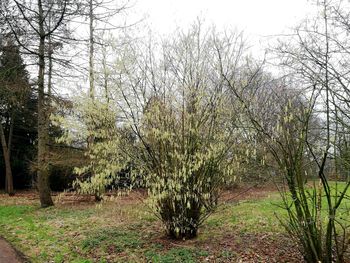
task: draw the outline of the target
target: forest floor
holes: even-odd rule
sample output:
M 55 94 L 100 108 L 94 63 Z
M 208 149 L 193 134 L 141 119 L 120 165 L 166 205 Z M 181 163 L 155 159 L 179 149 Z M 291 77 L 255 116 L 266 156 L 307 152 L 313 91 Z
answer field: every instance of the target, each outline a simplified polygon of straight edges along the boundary
M 196 239 L 176 241 L 167 238 L 161 224 L 148 208 L 145 193 L 141 191 L 133 191 L 126 195 L 110 196 L 103 202 L 99 204 L 94 203 L 92 197 L 75 195 L 70 193 L 61 193 L 54 196 L 56 206 L 51 208 L 40 209 L 38 198 L 35 192 L 18 192 L 13 198 L 0 193 L 0 236 L 4 237 L 33 262 L 178 262 L 303 262 L 302 257 L 297 248 L 296 244 L 288 237 L 276 216 L 283 219 L 286 214 L 284 210 L 278 206 L 281 202 L 279 194 L 273 186 L 252 188 L 242 187 L 225 191 L 219 207 L 205 222 L 200 228 Z

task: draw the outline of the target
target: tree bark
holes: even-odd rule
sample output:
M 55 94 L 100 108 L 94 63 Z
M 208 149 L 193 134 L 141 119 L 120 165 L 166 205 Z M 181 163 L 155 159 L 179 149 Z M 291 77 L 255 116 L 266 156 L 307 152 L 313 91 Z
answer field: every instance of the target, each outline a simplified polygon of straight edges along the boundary
M 2 124 L 0 124 L 0 132 L 1 142 L 3 153 L 5 165 L 5 171 L 6 169 L 5 176 L 5 192 L 12 196 L 14 195 L 13 179 L 12 172 L 10 157 L 10 153 L 11 149 L 10 150 L 11 145 L 10 145 L 13 129 L 13 119 L 11 119 L 11 125 L 9 133 L 9 140 L 7 144 L 4 130 L 2 126 Z
M 11 196 L 15 194 L 13 187 L 13 181 L 11 165 L 11 157 L 10 152 L 11 154 L 10 144 L 7 144 L 4 130 L 2 126 L 2 124 L 0 124 L 0 134 L 1 140 L 2 150 L 4 157 L 6 174 L 5 181 L 5 192 L 9 194 Z M 9 138 L 9 143 L 12 136 L 13 129 L 11 128 L 10 127 Z M 13 125 L 13 123 L 10 124 Z M 11 122 L 13 121 L 12 119 Z
M 45 43 L 44 20 L 44 15 L 42 5 L 42 1 L 38 0 L 39 20 L 39 32 L 40 36 L 39 49 L 39 61 L 38 84 L 38 159 L 37 184 L 39 192 L 41 207 L 48 207 L 54 205 L 53 201 L 51 197 L 51 193 L 49 183 L 49 167 L 47 162 L 48 154 L 48 148 L 47 148 L 49 136 L 48 117 L 48 113 L 47 104 L 44 91 L 45 57 Z

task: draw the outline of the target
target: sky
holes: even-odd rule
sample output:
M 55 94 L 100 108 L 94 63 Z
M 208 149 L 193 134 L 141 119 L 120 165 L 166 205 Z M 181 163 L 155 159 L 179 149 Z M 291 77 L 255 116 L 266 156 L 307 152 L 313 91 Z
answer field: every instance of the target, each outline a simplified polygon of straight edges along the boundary
M 264 56 L 264 48 L 268 46 L 273 36 L 289 32 L 289 29 L 296 25 L 309 14 L 314 10 L 310 0 L 113 0 L 116 2 L 110 2 L 117 4 L 124 1 L 124 3 L 130 1 L 132 7 L 126 11 L 125 17 L 121 17 L 121 22 L 126 19 L 125 24 L 131 24 L 145 17 L 139 28 L 141 36 L 147 35 L 145 28 L 150 28 L 153 32 L 162 35 L 166 35 L 170 34 L 178 27 L 185 29 L 195 22 L 198 17 L 205 21 L 205 25 L 216 25 L 217 31 L 235 29 L 239 31 L 243 31 L 251 52 L 256 58 Z
M 229 29 L 234 28 L 244 31 L 246 37 L 251 40 L 253 44 L 257 44 L 267 38 L 267 36 L 276 35 L 286 32 L 313 11 L 312 4 L 307 0 L 138 0 L 135 5 L 136 11 L 147 16 L 147 22 L 150 26 L 152 30 L 161 34 L 167 34 L 173 31 L 177 27 L 185 28 L 193 22 L 198 17 L 204 18 L 205 22 L 209 24 L 214 24 L 219 28 Z

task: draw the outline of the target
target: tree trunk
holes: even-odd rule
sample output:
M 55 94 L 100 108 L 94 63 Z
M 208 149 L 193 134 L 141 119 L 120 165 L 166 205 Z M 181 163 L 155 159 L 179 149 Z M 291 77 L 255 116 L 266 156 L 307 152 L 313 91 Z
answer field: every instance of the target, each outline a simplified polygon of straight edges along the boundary
M 53 53 L 53 48 L 51 36 L 48 36 L 48 58 L 49 62 L 48 69 L 48 94 L 49 98 L 51 98 L 52 90 L 52 75 L 53 61 L 52 57 Z
M 107 50 L 107 49 L 104 45 L 102 48 L 102 60 L 103 72 L 104 82 L 105 98 L 108 105 L 109 103 L 109 92 L 108 79 L 109 75 L 107 61 L 107 55 L 108 57 Z
M 10 139 L 12 136 L 13 129 L 10 126 L 9 137 L 9 142 L 7 145 L 4 130 L 2 126 L 2 124 L 0 124 L 0 130 L 1 144 L 2 146 L 6 172 L 5 179 L 5 192 L 12 196 L 14 195 L 13 179 L 11 166 L 10 157 L 10 150 L 11 152 L 10 145 Z M 13 121 L 11 118 L 11 126 L 13 125 Z
M 94 30 L 93 23 L 94 19 L 93 8 L 93 0 L 89 0 L 89 21 L 90 19 L 89 26 L 90 35 L 89 42 L 89 80 L 90 84 L 89 95 L 93 100 L 95 93 L 95 89 L 94 84 L 95 80 L 94 75 Z
M 44 91 L 45 58 L 45 47 L 44 16 L 43 11 L 42 4 L 41 0 L 38 1 L 39 17 L 39 31 L 40 35 L 39 50 L 39 61 L 38 84 L 38 158 L 38 162 L 37 183 L 39 192 L 41 207 L 48 207 L 53 205 L 49 183 L 49 167 L 47 161 L 48 150 L 47 148 L 49 136 L 48 117 L 48 113 L 47 104 Z
M 93 8 L 94 8 L 93 4 L 93 0 L 89 0 L 89 29 L 90 33 L 89 42 L 89 82 L 90 86 L 89 91 L 89 95 L 92 100 L 94 100 L 95 94 L 95 85 L 94 64 L 94 29 L 93 25 L 94 19 Z M 94 138 L 92 136 L 88 137 L 88 147 L 90 147 L 93 142 Z M 102 199 L 100 195 L 96 193 L 95 194 L 95 201 L 99 203 Z

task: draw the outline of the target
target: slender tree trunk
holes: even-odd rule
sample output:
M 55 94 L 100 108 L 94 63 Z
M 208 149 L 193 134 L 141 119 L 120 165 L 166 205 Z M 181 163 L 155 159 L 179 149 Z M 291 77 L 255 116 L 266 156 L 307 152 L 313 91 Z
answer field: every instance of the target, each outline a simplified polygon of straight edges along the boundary
M 39 18 L 39 31 L 40 35 L 39 50 L 39 61 L 38 84 L 38 167 L 37 180 L 40 199 L 41 207 L 48 207 L 53 205 L 49 183 L 49 167 L 47 161 L 48 150 L 47 148 L 49 136 L 48 117 L 48 113 L 47 104 L 44 91 L 45 58 L 45 41 L 44 22 L 43 18 L 44 16 L 43 11 L 42 4 L 41 0 L 38 0 Z
M 52 89 L 52 75 L 53 61 L 52 57 L 53 53 L 53 48 L 51 36 L 48 36 L 48 58 L 49 62 L 48 69 L 48 95 L 51 99 Z
M 89 42 L 89 81 L 90 87 L 89 92 L 89 96 L 93 99 L 95 95 L 95 88 L 94 84 L 95 80 L 94 73 L 94 29 L 93 24 L 94 20 L 93 7 L 93 0 L 89 0 L 89 21 L 90 19 L 89 26 L 90 35 Z
M 109 102 L 109 86 L 108 79 L 109 75 L 107 61 L 107 50 L 105 46 L 103 46 L 102 51 L 102 62 L 104 82 L 105 98 L 108 105 Z
M 15 116 L 14 111 L 11 111 L 11 114 L 10 119 L 11 119 L 9 132 L 8 137 L 8 144 L 7 142 L 8 152 L 9 158 L 11 158 L 12 141 L 13 135 L 14 122 Z
M 9 190 L 7 190 L 10 196 L 14 195 L 13 177 L 12 172 L 11 161 L 11 157 L 12 141 L 13 135 L 14 121 L 15 115 L 13 110 L 11 113 L 11 119 L 9 132 L 8 137 L 8 141 L 7 145 L 8 151 L 8 158 L 9 162 L 8 169 L 10 171 L 7 176 L 8 180 L 6 180 L 7 184 L 8 184 L 7 189 Z
M 9 133 L 9 140 L 7 144 L 4 130 L 1 124 L 0 125 L 0 132 L 1 142 L 3 153 L 5 165 L 6 174 L 5 175 L 5 192 L 9 194 L 10 196 L 14 195 L 13 179 L 12 172 L 10 157 L 11 146 L 11 142 L 10 138 L 12 137 L 13 129 L 13 119 L 11 119 L 11 125 Z
M 94 64 L 94 26 L 93 28 L 94 19 L 93 8 L 94 8 L 93 4 L 93 0 L 89 0 L 89 29 L 90 33 L 89 44 L 89 82 L 90 86 L 89 91 L 89 95 L 92 100 L 94 100 L 95 94 L 95 85 Z M 95 193 L 95 201 L 100 203 L 101 199 L 101 198 L 99 193 Z M 91 135 L 88 139 L 88 148 L 93 143 L 94 139 Z

